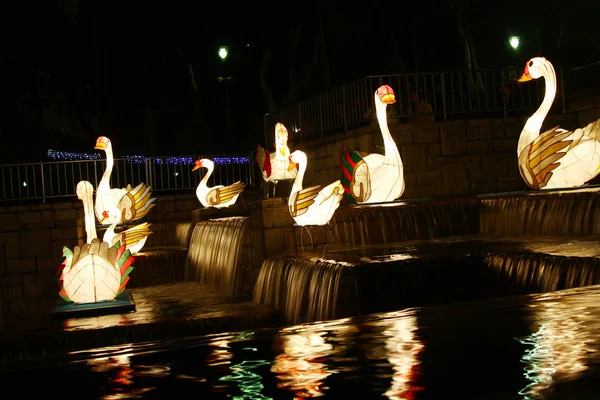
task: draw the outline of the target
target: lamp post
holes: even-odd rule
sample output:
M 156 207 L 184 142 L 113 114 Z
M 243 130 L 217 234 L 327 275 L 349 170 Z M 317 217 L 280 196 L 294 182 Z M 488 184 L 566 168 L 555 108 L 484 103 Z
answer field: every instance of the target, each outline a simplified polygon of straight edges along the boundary
M 233 79 L 230 77 L 226 77 L 220 76 L 218 78 L 219 82 L 224 84 L 225 92 L 226 109 L 227 121 L 227 129 L 228 139 L 231 140 L 231 118 L 228 89 L 228 83 Z M 218 50 L 218 56 L 224 64 L 229 54 L 229 46 L 220 46 Z
M 520 37 L 518 36 L 512 36 L 510 37 L 509 38 L 509 43 L 513 50 L 517 50 L 519 46 L 520 42 Z

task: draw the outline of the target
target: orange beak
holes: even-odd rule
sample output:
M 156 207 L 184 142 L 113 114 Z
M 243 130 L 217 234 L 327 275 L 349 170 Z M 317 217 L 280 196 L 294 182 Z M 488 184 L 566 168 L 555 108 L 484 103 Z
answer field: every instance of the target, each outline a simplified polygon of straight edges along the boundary
M 530 74 L 528 69 L 529 65 L 527 63 L 525 67 L 524 74 L 516 81 L 521 82 L 525 82 L 529 81 L 533 79 Z
M 287 167 L 288 172 L 291 171 L 296 168 L 297 164 L 291 160 L 289 162 L 288 169 Z
M 203 166 L 200 160 L 198 160 L 197 159 L 196 164 L 192 169 L 192 171 L 196 171 L 198 169 L 203 167 Z
M 94 148 L 97 149 L 101 150 L 105 150 L 107 146 L 105 141 L 105 137 L 99 137 Z
M 395 97 L 395 95 L 391 93 L 387 93 L 389 94 L 386 94 L 381 97 L 381 101 L 386 104 L 393 104 L 396 102 Z

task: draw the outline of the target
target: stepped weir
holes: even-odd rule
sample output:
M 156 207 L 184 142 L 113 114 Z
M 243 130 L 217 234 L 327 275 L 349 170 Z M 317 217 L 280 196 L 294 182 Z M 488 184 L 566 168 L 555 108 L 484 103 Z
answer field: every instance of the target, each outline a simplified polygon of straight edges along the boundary
M 495 298 L 518 294 L 537 293 L 600 284 L 600 210 L 598 206 L 600 187 L 588 187 L 583 189 L 546 192 L 501 194 L 465 199 L 402 201 L 378 205 L 341 206 L 328 227 L 312 227 L 312 247 L 306 251 L 302 229 L 294 226 L 284 203 L 279 199 L 256 202 L 245 215 L 216 214 L 181 229 L 180 237 L 190 237 L 185 266 L 185 279 L 201 283 L 228 296 L 250 298 L 257 303 L 271 306 L 279 311 L 289 323 L 311 322 L 435 304 Z

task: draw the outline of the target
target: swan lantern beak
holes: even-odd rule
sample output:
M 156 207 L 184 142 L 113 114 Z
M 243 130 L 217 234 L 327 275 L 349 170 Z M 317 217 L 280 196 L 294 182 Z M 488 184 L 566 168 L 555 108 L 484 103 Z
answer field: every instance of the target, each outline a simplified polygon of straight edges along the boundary
M 529 74 L 527 70 L 517 81 L 520 82 L 526 82 L 532 80 L 532 78 Z
M 288 169 L 287 167 L 288 172 L 289 172 L 296 168 L 297 164 L 291 160 L 289 162 Z
M 192 171 L 196 171 L 198 169 L 203 167 L 203 166 L 200 160 L 196 160 L 195 165 L 192 169 Z
M 394 94 L 389 93 L 387 94 L 386 94 L 381 97 L 381 101 L 386 104 L 393 104 L 396 102 Z
M 94 148 L 100 150 L 105 150 L 106 148 L 106 144 L 101 142 L 97 142 Z

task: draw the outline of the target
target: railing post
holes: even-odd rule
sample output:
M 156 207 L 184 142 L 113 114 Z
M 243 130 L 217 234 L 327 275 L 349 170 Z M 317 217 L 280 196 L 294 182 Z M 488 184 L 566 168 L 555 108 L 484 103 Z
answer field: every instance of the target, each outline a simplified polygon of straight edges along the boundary
M 342 90 L 342 110 L 344 129 L 344 133 L 347 134 L 347 123 L 346 106 L 347 100 L 346 91 L 346 87 L 343 87 Z
M 442 96 L 443 113 L 444 117 L 444 121 L 447 121 L 447 115 L 446 100 L 445 81 L 445 73 L 442 72 L 441 75 Z
M 40 171 L 42 187 L 42 202 L 44 203 L 46 202 L 45 189 L 45 182 L 44 175 L 43 164 L 44 163 L 40 162 Z

